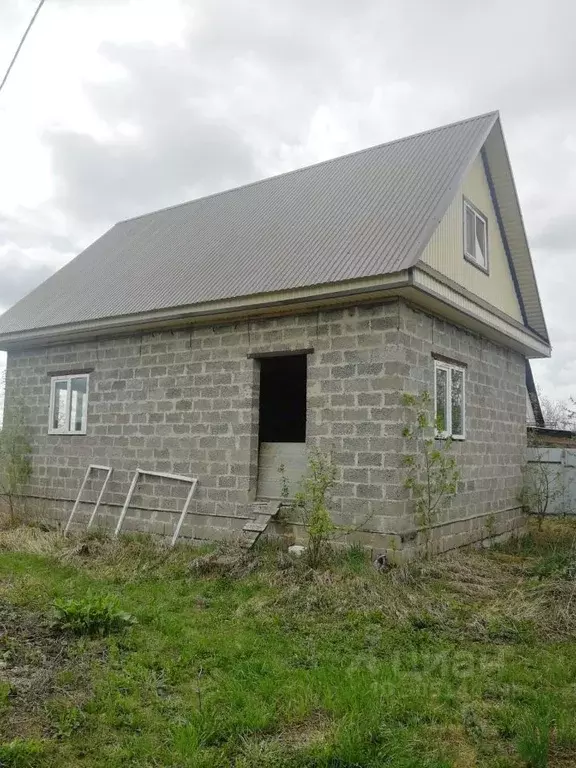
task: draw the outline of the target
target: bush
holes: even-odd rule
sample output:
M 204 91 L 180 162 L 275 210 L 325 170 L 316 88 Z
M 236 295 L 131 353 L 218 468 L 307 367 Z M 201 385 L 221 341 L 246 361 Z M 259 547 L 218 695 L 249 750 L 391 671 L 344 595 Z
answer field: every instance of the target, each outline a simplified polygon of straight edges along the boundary
M 558 578 L 568 580 L 576 580 L 576 552 L 572 551 L 555 551 L 539 559 L 532 569 L 530 573 L 540 579 L 549 578 Z
M 5 423 L 0 429 L 0 499 L 4 500 L 8 508 L 11 525 L 16 521 L 18 508 L 23 492 L 32 472 L 32 466 L 30 458 L 31 447 L 27 428 L 22 407 L 18 406 L 6 413 Z
M 418 395 L 403 393 L 402 398 L 402 405 L 409 410 L 410 423 L 404 426 L 402 434 L 412 451 L 402 457 L 402 463 L 405 469 L 404 487 L 410 492 L 414 507 L 418 524 L 423 532 L 425 555 L 431 555 L 431 537 L 432 527 L 457 491 L 460 476 L 455 457 L 451 455 L 452 438 L 437 440 L 435 433 L 443 433 L 443 426 L 439 419 L 435 422 L 432 416 L 433 404 L 429 393 L 425 391 Z
M 54 605 L 56 612 L 56 625 L 63 630 L 68 630 L 79 635 L 105 635 L 123 630 L 136 622 L 135 616 L 121 610 L 116 597 L 112 595 L 95 595 L 89 594 L 84 598 L 55 600 Z
M 327 553 L 332 539 L 337 531 L 337 527 L 332 519 L 329 508 L 329 494 L 335 482 L 336 470 L 329 457 L 316 450 L 311 450 L 308 459 L 308 471 L 294 497 L 293 506 L 301 515 L 308 537 L 308 545 L 306 551 L 306 557 L 311 568 L 317 568 Z
M 518 499 L 526 514 L 530 514 L 536 516 L 538 523 L 538 528 L 541 532 L 544 519 L 549 509 L 553 509 L 556 504 L 563 501 L 565 496 L 565 485 L 562 470 L 554 469 L 546 460 L 545 454 L 546 450 L 537 439 L 530 438 L 529 445 L 533 454 L 532 459 L 522 468 L 523 480 Z

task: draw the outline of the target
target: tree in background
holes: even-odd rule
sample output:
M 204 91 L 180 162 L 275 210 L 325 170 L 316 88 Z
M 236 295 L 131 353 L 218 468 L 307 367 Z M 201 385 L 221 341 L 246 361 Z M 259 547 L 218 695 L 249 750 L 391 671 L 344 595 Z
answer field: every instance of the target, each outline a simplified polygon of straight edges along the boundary
M 555 399 L 543 394 L 541 388 L 538 388 L 538 395 L 546 428 L 554 429 L 576 431 L 576 402 L 575 398 L 571 397 L 567 400 Z

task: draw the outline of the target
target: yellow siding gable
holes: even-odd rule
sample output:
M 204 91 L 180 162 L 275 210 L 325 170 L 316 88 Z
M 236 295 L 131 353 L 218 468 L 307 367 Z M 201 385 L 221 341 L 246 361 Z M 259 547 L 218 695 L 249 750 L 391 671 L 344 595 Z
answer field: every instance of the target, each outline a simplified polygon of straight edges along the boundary
M 458 284 L 518 321 L 523 323 L 522 316 L 500 232 L 481 156 L 479 155 L 474 162 L 449 208 L 431 238 L 422 255 L 421 260 Z M 463 258 L 463 200 L 464 196 L 487 217 L 488 223 L 488 244 L 489 274 L 485 273 Z

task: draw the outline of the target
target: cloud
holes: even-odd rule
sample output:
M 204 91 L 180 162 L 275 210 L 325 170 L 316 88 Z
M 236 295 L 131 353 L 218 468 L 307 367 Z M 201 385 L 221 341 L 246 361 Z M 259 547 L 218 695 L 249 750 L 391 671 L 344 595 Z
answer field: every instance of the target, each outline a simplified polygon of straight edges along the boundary
M 0 266 L 0 312 L 6 309 L 37 286 L 51 275 L 55 271 L 46 265 L 22 266 L 19 262 L 21 255 L 16 252 L 11 252 Z
M 58 223 L 54 216 L 54 212 L 47 208 L 44 213 L 19 206 L 15 213 L 7 216 L 0 216 L 0 312 L 2 312 L 38 285 L 78 252 L 80 243 L 59 230 Z
M 573 212 L 554 217 L 547 221 L 544 227 L 533 240 L 533 247 L 546 251 L 553 251 L 559 253 L 576 253 L 576 216 Z
M 374 47 L 366 46 L 365 31 L 385 23 L 385 14 L 377 2 L 363 0 L 355 5 L 353 13 L 346 2 L 307 4 L 299 1 L 290 6 L 241 0 L 233 4 L 218 0 L 193 5 L 180 44 L 167 45 L 102 43 L 98 55 L 115 74 L 112 79 L 85 84 L 84 93 L 100 126 L 98 135 L 59 128 L 44 131 L 43 142 L 50 153 L 56 186 L 53 202 L 80 228 L 99 222 L 109 224 L 132 215 L 228 187 L 422 128 L 422 120 L 429 113 L 428 126 L 450 117 L 451 93 L 440 88 L 448 103 L 438 99 L 439 90 L 427 87 L 421 94 L 389 72 L 382 81 L 385 55 L 374 38 Z
M 39 248 L 46 248 L 58 253 L 73 253 L 77 246 L 73 239 L 68 236 L 60 234 L 48 224 L 42 221 L 38 211 L 20 209 L 17 214 L 9 217 L 0 216 L 0 247 L 17 243 L 19 248 L 25 250 Z
M 121 67 L 126 76 L 113 84 L 93 84 L 86 89 L 100 119 L 108 126 L 108 136 L 102 139 L 62 129 L 46 131 L 44 140 L 51 153 L 56 182 L 55 205 L 83 224 L 93 225 L 95 221 L 112 222 L 199 194 L 235 184 L 256 174 L 252 151 L 231 116 L 222 117 L 203 108 L 199 93 L 205 94 L 205 85 L 199 83 L 191 63 L 191 52 L 174 47 L 132 46 L 124 49 L 116 45 L 104 45 L 101 52 L 110 62 Z

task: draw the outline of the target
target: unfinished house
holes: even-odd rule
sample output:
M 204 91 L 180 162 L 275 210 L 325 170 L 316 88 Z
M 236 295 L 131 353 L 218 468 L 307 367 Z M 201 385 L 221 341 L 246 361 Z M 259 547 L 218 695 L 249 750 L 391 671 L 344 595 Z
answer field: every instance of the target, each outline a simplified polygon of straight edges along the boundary
M 43 515 L 67 519 L 89 464 L 112 469 L 94 522 L 115 524 L 123 511 L 123 528 L 173 533 L 188 499 L 181 535 L 201 539 L 234 538 L 251 529 L 303 533 L 298 519 L 273 518 L 281 493 L 280 464 L 293 488 L 306 469 L 306 451 L 313 446 L 330 453 L 338 474 L 331 505 L 337 522 L 362 526 L 356 537 L 377 550 L 415 546 L 418 530 L 404 483 L 401 392 L 429 391 L 446 428 L 438 439 L 451 435 L 462 476 L 457 495 L 434 525 L 433 539 L 442 550 L 486 537 L 511 532 L 522 523 L 518 494 L 526 445 L 526 360 L 550 355 L 550 345 L 499 115 L 491 113 L 119 223 L 0 318 L 0 347 L 8 351 L 6 409 L 23 404 L 33 443 L 33 474 L 26 494 Z M 94 469 L 77 510 L 77 524 L 84 524 L 108 472 Z M 191 485 L 165 474 L 198 480 L 190 496 Z

